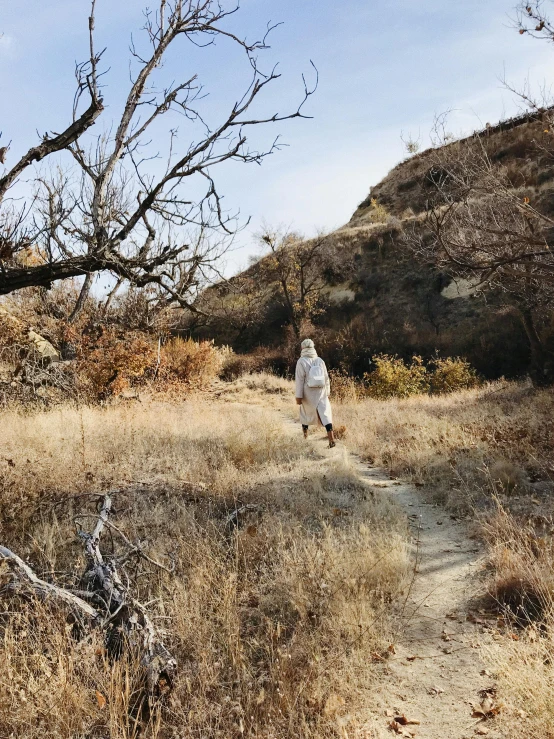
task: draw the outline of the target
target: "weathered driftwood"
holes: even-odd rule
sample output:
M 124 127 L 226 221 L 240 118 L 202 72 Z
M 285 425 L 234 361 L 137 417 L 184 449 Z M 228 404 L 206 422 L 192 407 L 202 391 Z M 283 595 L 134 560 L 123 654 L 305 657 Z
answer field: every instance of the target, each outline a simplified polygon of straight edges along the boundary
M 145 679 L 148 692 L 152 694 L 165 692 L 170 689 L 177 667 L 177 662 L 164 645 L 144 607 L 130 595 L 128 586 L 124 585 L 119 573 L 116 557 L 104 558 L 100 549 L 100 540 L 105 526 L 110 526 L 117 531 L 131 548 L 130 553 L 139 555 L 151 563 L 167 569 L 143 553 L 140 546 L 135 546 L 108 520 L 112 506 L 111 495 L 105 495 L 92 533 L 78 531 L 84 544 L 87 564 L 77 591 L 71 591 L 41 580 L 25 562 L 8 548 L 0 546 L 0 562 L 5 561 L 11 573 L 6 588 L 16 592 L 29 587 L 41 600 L 50 599 L 67 606 L 75 617 L 103 631 L 107 650 L 112 658 L 118 658 L 125 649 L 129 647 L 138 652 L 145 671 Z

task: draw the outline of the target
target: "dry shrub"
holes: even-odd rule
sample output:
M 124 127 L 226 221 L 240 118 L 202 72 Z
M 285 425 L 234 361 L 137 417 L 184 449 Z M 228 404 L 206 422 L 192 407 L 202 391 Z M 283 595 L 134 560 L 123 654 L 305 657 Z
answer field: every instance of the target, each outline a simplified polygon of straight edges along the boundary
M 498 485 L 501 491 L 508 494 L 525 491 L 528 482 L 526 473 L 522 467 L 504 459 L 499 459 L 491 465 L 489 474 L 493 485 Z
M 176 563 L 173 576 L 144 566 L 140 573 L 138 598 L 149 606 L 180 666 L 173 695 L 146 727 L 134 724 L 132 705 L 139 668 L 131 663 L 105 664 L 94 641 L 72 642 L 61 614 L 47 615 L 28 602 L 23 609 L 8 608 L 0 623 L 2 634 L 20 633 L 0 643 L 0 662 L 7 686 L 0 698 L 0 735 L 69 739 L 77 736 L 131 738 L 146 737 L 232 737 L 244 735 L 281 739 L 296 736 L 321 739 L 355 731 L 357 711 L 367 707 L 374 677 L 367 655 L 390 644 L 389 607 L 406 584 L 408 568 L 403 525 L 392 503 L 373 498 L 345 465 L 322 469 L 304 444 L 279 426 L 276 416 L 259 407 L 203 402 L 193 397 L 181 406 L 159 403 L 131 408 L 59 408 L 42 414 L 3 413 L 2 459 L 7 458 L 0 485 L 0 536 L 41 572 L 82 571 L 81 543 L 75 541 L 73 519 L 77 511 L 95 512 L 95 499 L 83 494 L 115 487 L 114 523 L 132 540 L 148 541 L 148 552 L 164 562 L 169 556 Z M 258 506 L 231 528 L 226 521 L 238 503 Z M 96 691 L 107 700 L 101 708 Z M 46 654 L 58 655 L 50 666 Z
M 264 347 L 260 347 L 250 353 L 246 354 L 236 354 L 232 353 L 227 356 L 224 361 L 220 376 L 224 381 L 232 381 L 238 379 L 244 375 L 252 375 L 258 373 L 271 373 L 275 370 L 283 367 L 283 359 L 280 352 L 268 349 Z
M 364 377 L 368 383 L 367 394 L 371 397 L 379 399 L 385 399 L 393 397 L 407 397 L 429 391 L 429 382 L 428 373 L 421 357 L 417 356 L 413 357 L 410 365 L 406 365 L 403 360 L 397 357 L 382 354 L 374 358 L 375 369 Z
M 0 350 L 14 346 L 23 344 L 28 341 L 28 331 L 23 323 L 13 317 L 0 306 Z
M 143 335 L 129 332 L 118 333 L 112 329 L 102 328 L 98 337 L 85 337 L 80 348 L 80 355 L 77 367 L 81 392 L 92 398 L 103 398 L 120 393 L 133 384 L 141 381 L 149 369 L 153 368 L 156 360 L 153 346 L 149 339 Z
M 243 375 L 236 383 L 237 388 L 244 387 L 250 390 L 257 391 L 265 394 L 280 395 L 286 395 L 290 397 L 292 389 L 292 385 L 290 381 L 267 372 L 262 372 Z
M 541 619 L 553 611 L 554 599 L 554 543 L 552 539 L 553 528 L 539 536 L 535 527 L 516 518 L 507 511 L 496 498 L 496 507 L 493 515 L 489 516 L 483 524 L 483 534 L 489 546 L 489 557 L 492 573 L 490 592 L 496 604 L 519 624 Z
M 191 339 L 172 338 L 161 349 L 162 357 L 160 375 L 164 380 L 182 383 L 195 388 L 204 388 L 217 377 L 221 369 L 223 361 L 223 355 L 214 346 L 213 341 L 203 341 L 197 342 Z
M 218 397 L 230 403 L 240 402 L 255 406 L 271 407 L 275 409 L 284 410 L 285 402 L 289 408 L 295 393 L 294 382 L 278 376 L 269 372 L 261 372 L 257 373 L 247 373 L 232 381 L 219 384 L 217 391 Z
M 365 389 L 362 383 L 352 376 L 346 371 L 342 369 L 331 369 L 329 374 L 332 398 L 340 402 L 355 402 L 365 395 Z

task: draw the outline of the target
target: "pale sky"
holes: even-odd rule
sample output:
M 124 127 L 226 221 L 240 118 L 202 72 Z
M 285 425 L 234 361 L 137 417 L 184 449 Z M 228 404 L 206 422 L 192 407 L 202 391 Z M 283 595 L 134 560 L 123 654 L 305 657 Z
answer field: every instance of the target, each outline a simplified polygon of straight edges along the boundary
M 309 235 L 319 229 L 330 230 L 345 223 L 368 192 L 405 154 L 400 132 L 421 139 L 422 148 L 427 148 L 434 115 L 451 108 L 449 131 L 464 134 L 517 112 L 519 103 L 499 82 L 503 75 L 518 88 L 529 78 L 538 89 L 554 82 L 554 47 L 517 34 L 510 21 L 515 0 L 243 0 L 241 10 L 232 20 L 233 29 L 250 39 L 257 38 L 270 20 L 284 23 L 271 36 L 272 49 L 260 58 L 268 66 L 279 60 L 282 79 L 270 89 L 258 111 L 269 113 L 289 110 L 302 94 L 301 72 L 310 76 L 310 59 L 318 66 L 320 85 L 306 110 L 314 119 L 279 124 L 255 134 L 255 143 L 269 143 L 277 133 L 288 146 L 266 160 L 262 166 L 233 164 L 220 171 L 219 186 L 228 208 L 252 219 L 249 227 L 238 236 L 236 252 L 228 256 L 227 271 L 237 271 L 257 249 L 252 236 L 263 222 L 285 225 Z M 70 119 L 74 88 L 74 62 L 86 59 L 89 0 L 26 0 L 25 4 L 0 0 L 0 92 L 2 103 L 0 146 L 12 140 L 11 158 L 37 142 L 37 132 L 60 131 Z M 243 59 L 224 42 L 209 50 L 197 50 L 185 42 L 173 50 L 163 72 L 167 79 L 183 79 L 198 71 L 209 95 L 205 111 L 213 122 L 247 85 L 248 72 Z M 131 33 L 138 39 L 144 0 L 97 0 L 97 47 L 108 47 L 102 64 L 110 70 L 104 79 L 107 106 L 103 128 L 114 118 L 128 82 L 128 46 Z M 179 136 L 185 145 L 190 134 L 181 120 Z M 174 120 L 155 130 L 161 141 Z

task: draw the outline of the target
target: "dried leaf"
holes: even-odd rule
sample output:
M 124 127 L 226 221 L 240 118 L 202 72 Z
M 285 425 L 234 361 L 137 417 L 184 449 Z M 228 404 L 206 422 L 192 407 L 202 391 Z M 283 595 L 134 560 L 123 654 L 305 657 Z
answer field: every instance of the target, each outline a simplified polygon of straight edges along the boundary
M 438 695 L 444 693 L 444 691 L 441 687 L 437 686 L 433 686 L 429 691 L 430 694 L 434 695 Z
M 420 725 L 420 721 L 415 719 L 409 719 L 404 715 L 400 715 L 402 716 L 395 716 L 395 721 L 399 724 L 403 726 L 412 725 Z
M 97 690 L 95 692 L 97 702 L 100 709 L 103 709 L 106 705 L 107 701 L 104 695 Z
M 472 706 L 473 710 L 472 716 L 475 718 L 488 718 L 497 715 L 500 711 L 500 706 L 497 705 L 491 695 L 486 694 L 479 706 Z

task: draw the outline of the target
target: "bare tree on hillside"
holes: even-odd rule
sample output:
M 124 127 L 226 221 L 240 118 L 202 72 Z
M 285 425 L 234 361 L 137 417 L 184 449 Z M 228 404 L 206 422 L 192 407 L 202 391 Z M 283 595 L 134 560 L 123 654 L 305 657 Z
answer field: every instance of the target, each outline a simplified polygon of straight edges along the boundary
M 287 315 L 287 319 L 296 337 L 300 337 L 303 322 L 313 319 L 320 310 L 323 291 L 326 286 L 325 269 L 332 259 L 333 251 L 330 243 L 323 235 L 307 240 L 295 233 L 266 229 L 258 237 L 261 245 L 269 249 L 269 253 L 258 263 L 257 267 L 263 280 L 277 282 L 280 298 Z
M 554 296 L 554 256 L 551 249 L 554 238 L 554 220 L 541 204 L 538 195 L 527 188 L 515 188 L 504 168 L 490 159 L 484 141 L 477 136 L 473 142 L 462 142 L 434 152 L 435 163 L 430 173 L 434 189 L 423 224 L 413 226 L 406 234 L 407 241 L 418 256 L 455 276 L 467 279 L 476 291 L 492 292 L 501 296 L 518 310 L 529 341 L 535 379 L 539 384 L 552 381 L 554 367 L 537 329 L 536 319 L 549 310 Z
M 119 121 L 91 138 L 93 128 L 104 112 L 102 54 L 95 46 L 95 0 L 91 2 L 88 61 L 76 67 L 77 89 L 70 123 L 59 133 L 47 133 L 12 165 L 8 147 L 2 151 L 2 163 L 8 163 L 0 177 L 0 295 L 35 286 L 47 287 L 57 280 L 84 276 L 84 286 L 70 318 L 74 319 L 84 303 L 95 274 L 105 272 L 114 276 L 118 286 L 123 282 L 150 289 L 154 299 L 196 310 L 193 301 L 200 286 L 218 270 L 218 263 L 228 237 L 237 227 L 236 218 L 224 211 L 215 176 L 218 166 L 229 161 L 258 164 L 279 147 L 277 138 L 260 151 L 249 146 L 249 133 L 253 127 L 305 116 L 303 107 L 317 86 L 317 72 L 312 88 L 305 82 L 300 104 L 289 113 L 258 113 L 257 104 L 264 90 L 280 77 L 275 68 L 265 72 L 259 67 L 258 54 L 267 48 L 268 28 L 262 39 L 250 43 L 235 33 L 228 21 L 239 9 L 238 4 L 227 7 L 216 0 L 159 0 L 156 11 L 146 10 L 142 49 L 133 39 L 130 49 L 132 66 L 130 86 Z M 205 94 L 196 71 L 185 72 L 180 80 L 164 85 L 161 69 L 168 50 L 184 40 L 202 49 L 220 41 L 232 45 L 244 54 L 251 70 L 242 90 L 218 121 L 210 123 L 201 106 Z M 168 131 L 163 158 L 152 149 L 150 140 L 160 119 L 171 113 L 192 129 L 185 145 L 175 127 Z M 19 187 L 24 177 L 32 189 Z M 50 166 L 33 166 L 40 162 Z

